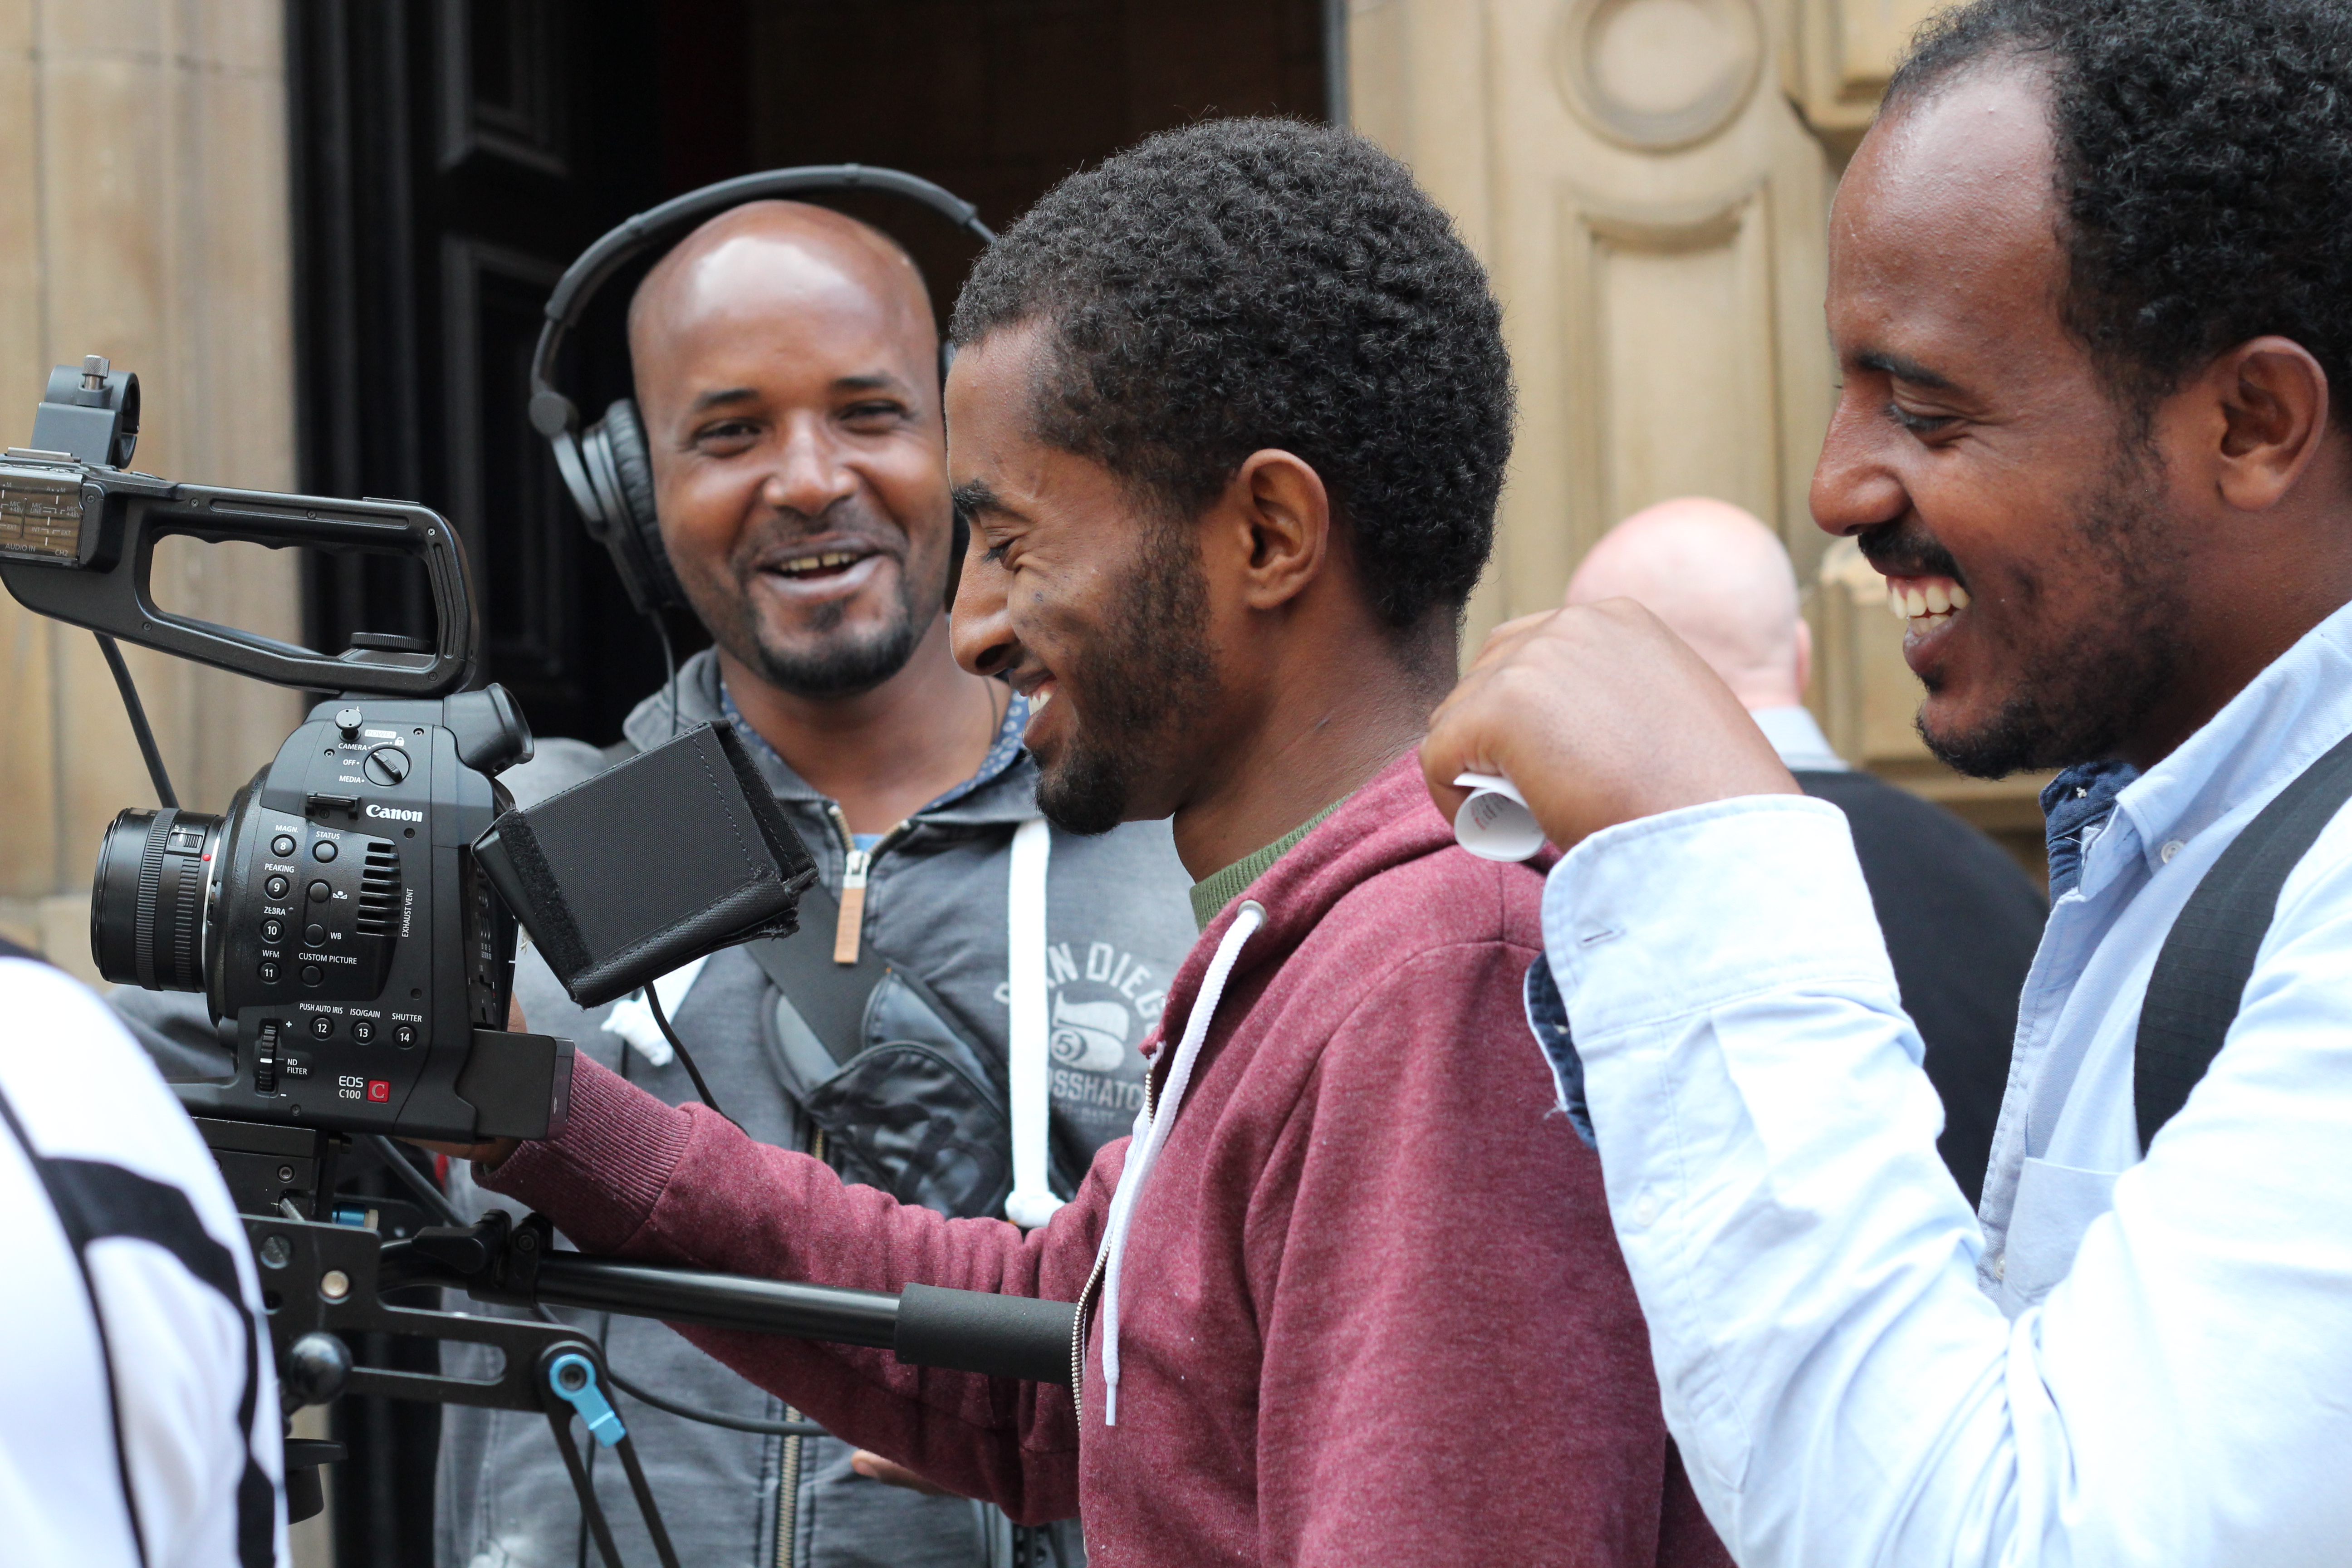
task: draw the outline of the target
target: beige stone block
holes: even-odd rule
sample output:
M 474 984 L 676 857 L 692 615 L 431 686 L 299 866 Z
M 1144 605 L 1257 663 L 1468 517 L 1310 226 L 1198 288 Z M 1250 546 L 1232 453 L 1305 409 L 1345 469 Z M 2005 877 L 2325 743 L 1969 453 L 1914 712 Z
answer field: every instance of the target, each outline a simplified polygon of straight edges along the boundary
M 142 60 L 160 66 L 168 57 L 171 47 L 172 6 L 163 0 L 34 0 L 37 33 L 42 51 L 53 58 L 102 57 Z
M 51 648 L 53 624 L 0 597 L 0 801 L 5 805 L 6 828 L 0 832 L 0 897 L 30 898 L 48 892 L 58 885 L 54 846 L 57 814 L 57 759 L 52 715 Z
M 278 82 L 282 80 L 284 9 L 282 0 L 172 0 L 172 22 L 177 57 L 203 72 L 223 72 Z
M 1790 7 L 1791 26 L 1784 71 L 1790 95 L 1801 107 L 1808 121 L 1842 159 L 1871 121 L 1883 90 L 1916 30 L 1946 0 L 1801 0 Z
M 98 973 L 90 950 L 89 931 L 90 898 L 87 889 L 44 898 L 37 904 L 40 952 L 49 962 L 81 982 L 101 990 L 111 989 Z

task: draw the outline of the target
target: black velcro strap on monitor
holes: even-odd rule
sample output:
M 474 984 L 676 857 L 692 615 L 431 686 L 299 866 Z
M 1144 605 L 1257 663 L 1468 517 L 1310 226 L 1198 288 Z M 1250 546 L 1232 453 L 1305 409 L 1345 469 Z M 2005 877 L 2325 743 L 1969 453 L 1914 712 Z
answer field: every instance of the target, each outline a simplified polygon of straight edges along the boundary
M 2258 950 L 2272 923 L 2283 883 L 2352 793 L 2352 737 L 2339 742 L 2297 777 L 2242 830 L 2193 891 L 2166 939 L 2150 978 L 2137 1036 L 2134 1073 L 2135 1110 L 2143 1152 L 2159 1130 L 2181 1107 L 2217 1056 L 2240 1009 Z

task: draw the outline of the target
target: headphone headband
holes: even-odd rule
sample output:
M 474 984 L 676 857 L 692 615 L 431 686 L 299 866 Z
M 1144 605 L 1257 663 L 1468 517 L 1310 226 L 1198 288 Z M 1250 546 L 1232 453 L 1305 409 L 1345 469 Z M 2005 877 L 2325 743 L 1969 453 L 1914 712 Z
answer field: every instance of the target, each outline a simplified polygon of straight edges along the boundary
M 691 220 L 750 202 L 810 191 L 877 190 L 911 199 L 939 214 L 988 246 L 995 235 L 977 218 L 977 208 L 933 183 L 895 169 L 845 163 L 792 167 L 741 175 L 681 195 L 625 220 L 594 242 L 562 275 L 545 305 L 545 322 L 531 362 L 529 418 L 541 435 L 553 441 L 578 431 L 578 411 L 553 384 L 556 357 L 584 307 L 606 281 L 631 260 Z

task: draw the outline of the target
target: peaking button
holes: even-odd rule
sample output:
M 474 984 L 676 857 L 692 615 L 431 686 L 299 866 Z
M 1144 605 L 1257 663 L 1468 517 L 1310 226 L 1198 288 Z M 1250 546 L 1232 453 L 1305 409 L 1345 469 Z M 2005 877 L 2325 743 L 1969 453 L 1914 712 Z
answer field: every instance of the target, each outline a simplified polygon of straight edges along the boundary
M 310 1033 L 316 1038 L 324 1039 L 330 1037 L 333 1031 L 333 1021 L 331 1017 L 322 1015 L 313 1016 L 310 1024 Z
M 281 858 L 291 857 L 298 848 L 297 840 L 289 834 L 280 833 L 271 840 L 271 852 Z
M 274 984 L 279 979 L 280 966 L 275 962 L 265 961 L 258 965 L 257 973 L 259 979 L 266 984 Z
M 272 899 L 283 899 L 288 895 L 291 885 L 289 879 L 286 876 L 274 874 L 266 879 L 264 885 L 266 895 Z
M 338 847 L 335 841 L 322 838 L 313 843 L 311 852 L 314 859 L 322 864 L 331 862 L 337 858 Z
M 304 965 L 300 977 L 304 984 L 315 986 L 322 983 L 323 972 L 319 965 Z
M 316 902 L 326 902 L 331 895 L 331 888 L 327 881 L 320 879 L 309 884 L 308 894 L 310 900 Z

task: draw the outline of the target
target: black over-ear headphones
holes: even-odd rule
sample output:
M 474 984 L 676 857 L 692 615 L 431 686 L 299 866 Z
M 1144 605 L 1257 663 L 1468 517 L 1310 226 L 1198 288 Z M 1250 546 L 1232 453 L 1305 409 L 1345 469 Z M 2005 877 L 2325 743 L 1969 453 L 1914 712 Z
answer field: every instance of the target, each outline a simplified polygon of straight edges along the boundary
M 569 267 L 553 289 L 530 369 L 530 422 L 551 445 L 560 474 L 593 536 L 605 546 L 635 608 L 645 614 L 688 605 L 660 538 L 646 437 L 632 397 L 612 402 L 600 420 L 582 431 L 575 405 L 552 384 L 561 346 L 599 289 L 631 260 L 693 222 L 748 202 L 817 191 L 872 190 L 896 194 L 929 208 L 988 245 L 995 239 L 971 205 L 935 184 L 899 171 L 850 163 L 788 168 L 739 176 L 678 196 L 632 217 L 597 240 Z M 953 347 L 942 339 L 940 369 L 943 379 Z M 961 563 L 961 536 L 951 559 Z

